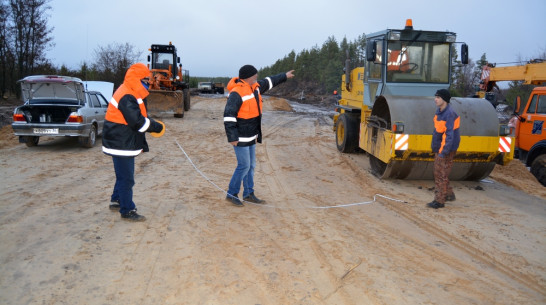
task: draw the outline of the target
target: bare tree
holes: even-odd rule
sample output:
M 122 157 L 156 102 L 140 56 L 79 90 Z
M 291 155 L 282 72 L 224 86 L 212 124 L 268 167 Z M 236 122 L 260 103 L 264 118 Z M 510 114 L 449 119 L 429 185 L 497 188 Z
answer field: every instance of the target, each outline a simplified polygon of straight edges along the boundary
M 51 34 L 54 29 L 47 26 L 47 17 L 46 12 L 52 8 L 48 4 L 49 0 L 10 0 L 11 16 L 14 28 L 15 39 L 14 44 L 17 61 L 17 67 L 18 77 L 23 77 L 29 74 L 32 74 L 36 65 L 46 60 L 45 56 L 45 52 L 49 47 L 53 46 Z
M 138 61 L 142 53 L 135 50 L 134 46 L 128 43 L 123 44 L 121 43 L 114 43 L 106 46 L 98 46 L 94 51 L 94 55 L 95 59 L 94 68 L 101 74 L 101 78 L 106 81 L 110 81 L 114 83 L 116 87 L 120 85 L 123 82 L 126 71 L 130 66 Z
M 51 34 L 53 29 L 48 27 L 47 22 L 48 16 L 46 12 L 52 8 L 47 4 L 50 0 L 1 0 L 0 5 L 0 39 L 0 91 L 4 94 L 9 91 L 16 92 L 15 88 L 16 80 L 33 73 L 36 66 L 47 61 L 45 57 L 45 53 L 48 48 L 53 46 Z
M 13 73 L 14 66 L 12 42 L 12 29 L 9 24 L 7 18 L 0 18 L 0 92 L 3 98 L 10 91 L 9 84 L 11 80 L 11 76 Z M 9 12 L 9 7 L 3 0 L 0 4 L 0 16 L 8 16 Z

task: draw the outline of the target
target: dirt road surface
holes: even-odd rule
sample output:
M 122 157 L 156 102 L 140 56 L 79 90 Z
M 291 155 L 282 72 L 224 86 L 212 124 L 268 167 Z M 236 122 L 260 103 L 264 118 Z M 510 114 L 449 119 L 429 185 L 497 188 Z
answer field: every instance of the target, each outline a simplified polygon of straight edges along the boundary
M 282 99 L 267 97 L 263 121 L 264 143 L 257 146 L 256 194 L 267 201 L 267 205 L 247 204 L 242 209 L 227 204 L 224 193 L 236 163 L 233 151 L 226 139 L 223 126 L 224 98 L 192 97 L 192 108 L 183 119 L 166 118 L 167 132 L 163 138 L 148 137 L 151 151 L 137 157 L 134 196 L 139 212 L 148 218 L 143 224 L 126 222 L 108 208 L 114 177 L 111 158 L 101 153 L 100 142 L 92 149 L 80 148 L 76 139 L 58 138 L 42 139 L 39 146 L 30 148 L 18 143 L 9 126 L 3 128 L 0 139 L 0 304 L 390 304 L 546 304 L 546 191 L 518 161 L 505 168 L 496 169 L 487 180 L 476 182 L 453 182 L 457 200 L 441 210 L 426 209 L 425 204 L 433 199 L 433 181 L 379 180 L 370 173 L 366 154 L 341 154 L 335 148 L 331 116 L 318 113 L 296 113 Z

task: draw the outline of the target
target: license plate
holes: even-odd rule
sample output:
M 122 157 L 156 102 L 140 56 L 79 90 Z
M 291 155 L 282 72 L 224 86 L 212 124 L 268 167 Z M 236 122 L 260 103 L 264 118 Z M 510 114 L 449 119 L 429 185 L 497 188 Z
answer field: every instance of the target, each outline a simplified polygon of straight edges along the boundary
M 51 129 L 43 128 L 34 128 L 34 133 L 37 134 L 58 134 L 59 132 L 58 128 L 49 128 Z

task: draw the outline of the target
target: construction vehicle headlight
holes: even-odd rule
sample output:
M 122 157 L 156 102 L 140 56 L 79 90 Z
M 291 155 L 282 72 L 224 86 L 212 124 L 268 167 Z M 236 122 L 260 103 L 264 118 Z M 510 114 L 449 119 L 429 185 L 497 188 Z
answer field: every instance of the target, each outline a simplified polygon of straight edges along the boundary
M 510 127 L 506 125 L 502 124 L 501 126 L 500 124 L 499 135 L 502 136 L 506 136 L 510 134 Z
M 395 31 L 391 32 L 389 36 L 389 40 L 400 40 L 401 34 L 400 32 L 393 32 Z
M 392 131 L 395 133 L 401 134 L 404 133 L 404 124 L 401 122 L 395 122 L 392 127 Z
M 456 40 L 456 36 L 454 35 L 446 35 L 446 42 L 454 43 Z

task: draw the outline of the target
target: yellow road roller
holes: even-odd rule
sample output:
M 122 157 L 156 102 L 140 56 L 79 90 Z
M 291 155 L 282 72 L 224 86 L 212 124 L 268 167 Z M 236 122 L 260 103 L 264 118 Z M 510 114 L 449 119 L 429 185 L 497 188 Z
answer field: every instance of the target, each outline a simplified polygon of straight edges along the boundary
M 367 35 L 366 40 L 366 59 L 364 67 L 350 68 L 348 59 L 342 79 L 341 98 L 336 106 L 333 129 L 336 136 L 336 145 L 339 151 L 349 153 L 362 149 L 369 155 L 371 169 L 379 178 L 408 179 L 433 179 L 433 167 L 434 155 L 431 149 L 432 132 L 434 128 L 433 119 L 436 109 L 434 94 L 438 89 L 448 89 L 451 83 L 452 62 L 454 57 L 452 45 L 457 44 L 455 33 L 451 32 L 414 30 L 409 19 L 405 28 L 400 30 L 390 29 Z M 450 180 L 480 180 L 486 178 L 497 164 L 504 165 L 513 159 L 515 141 L 510 135 L 509 127 L 499 123 L 497 112 L 490 102 L 481 98 L 463 98 L 453 97 L 450 103 L 461 119 L 460 127 L 461 141 L 450 176 Z M 468 47 L 464 42 L 461 46 L 461 63 L 468 64 Z

